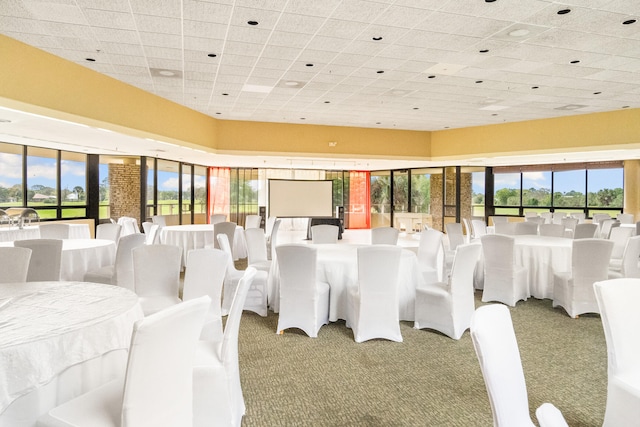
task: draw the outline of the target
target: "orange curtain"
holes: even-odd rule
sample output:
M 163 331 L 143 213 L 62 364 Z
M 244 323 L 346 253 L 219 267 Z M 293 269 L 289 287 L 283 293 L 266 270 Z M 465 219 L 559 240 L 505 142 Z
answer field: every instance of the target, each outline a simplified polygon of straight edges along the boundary
M 209 170 L 209 186 L 207 222 L 209 222 L 212 214 L 224 214 L 229 215 L 230 209 L 230 168 L 211 167 Z
M 350 171 L 349 174 L 349 228 L 354 229 L 369 229 L 371 224 L 370 205 L 370 173 L 366 171 Z

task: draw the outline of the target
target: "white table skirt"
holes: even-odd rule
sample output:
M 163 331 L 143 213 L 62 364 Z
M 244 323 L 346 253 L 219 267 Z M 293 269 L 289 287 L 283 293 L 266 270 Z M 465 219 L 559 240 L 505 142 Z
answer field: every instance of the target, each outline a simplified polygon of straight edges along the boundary
M 0 242 L 8 242 L 18 240 L 36 239 L 40 237 L 39 226 L 26 226 L 21 229 L 17 227 L 0 227 Z M 88 224 L 70 224 L 69 239 L 90 239 L 91 237 L 89 226 Z
M 183 267 L 189 250 L 214 246 L 213 235 L 213 225 L 209 224 L 185 224 L 187 225 L 170 226 L 162 227 L 160 234 L 160 241 L 164 244 L 175 245 L 180 247 L 183 252 Z M 235 260 L 247 257 L 246 241 L 244 235 L 244 230 L 241 226 L 237 226 L 234 234 L 233 253 Z
M 96 386 L 118 375 L 122 375 L 126 360 L 126 351 L 129 347 L 133 323 L 143 317 L 137 296 L 132 292 L 120 287 L 82 282 L 32 282 L 28 283 L 3 284 L 0 290 L 0 358 L 2 365 L 0 372 L 0 426 L 33 426 L 36 419 L 52 407 L 85 391 L 87 385 Z
M 116 246 L 114 242 L 110 240 L 100 239 L 64 239 L 63 243 L 61 265 L 61 281 L 82 281 L 86 272 L 100 268 L 104 266 L 115 264 L 115 256 Z M 0 246 L 13 246 L 13 242 L 0 242 Z
M 357 285 L 358 276 L 357 255 L 357 248 L 365 245 L 340 243 L 336 244 L 309 244 L 317 249 L 317 280 L 329 283 L 330 288 L 329 321 L 335 321 L 341 319 L 346 320 L 348 307 L 347 297 L 349 288 Z M 416 253 L 409 249 L 403 249 L 400 263 L 398 285 L 399 319 L 405 321 L 413 321 L 415 316 L 415 289 L 423 284 L 423 280 Z M 279 312 L 279 272 L 276 259 L 272 264 L 269 274 L 269 297 L 270 305 L 274 312 Z

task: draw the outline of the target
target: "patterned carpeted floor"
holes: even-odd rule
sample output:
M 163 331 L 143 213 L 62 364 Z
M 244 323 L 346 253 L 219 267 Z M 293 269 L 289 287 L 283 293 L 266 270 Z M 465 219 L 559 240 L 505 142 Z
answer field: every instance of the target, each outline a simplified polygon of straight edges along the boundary
M 469 333 L 458 342 L 431 330 L 413 330 L 413 322 L 401 322 L 404 343 L 375 340 L 359 344 L 354 342 L 351 330 L 341 321 L 323 327 L 316 339 L 308 338 L 301 330 L 289 329 L 282 335 L 276 335 L 277 314 L 271 313 L 265 318 L 246 311 L 242 318 L 239 347 L 242 384 L 247 407 L 243 425 L 248 426 L 492 426 L 492 415 L 486 391 Z M 550 300 L 528 299 L 511 310 L 526 378 L 532 417 L 535 423 L 534 410 L 545 401 L 553 402 L 562 412 L 571 427 L 602 426 L 606 397 L 606 347 L 599 315 L 584 315 L 577 319 L 570 319 L 562 309 L 552 309 Z M 479 291 L 476 296 L 476 307 L 481 304 Z

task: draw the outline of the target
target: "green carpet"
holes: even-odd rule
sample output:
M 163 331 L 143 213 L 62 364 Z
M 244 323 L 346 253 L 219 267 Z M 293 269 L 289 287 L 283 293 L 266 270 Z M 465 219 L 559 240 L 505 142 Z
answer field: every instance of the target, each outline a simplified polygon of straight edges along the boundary
M 458 342 L 432 330 L 414 330 L 412 322 L 400 322 L 404 343 L 376 340 L 358 344 L 354 342 L 351 330 L 341 321 L 322 327 L 317 338 L 309 338 L 299 329 L 287 329 L 283 335 L 276 335 L 277 314 L 270 313 L 266 319 L 245 310 L 242 320 L 239 345 L 241 377 L 247 409 L 243 426 L 492 426 L 492 415 L 484 383 L 468 330 Z M 534 411 L 542 402 L 551 402 L 560 409 L 571 427 L 602 426 L 606 399 L 606 347 L 600 317 L 596 315 L 584 315 L 572 320 L 562 309 L 552 309 L 550 300 L 529 299 L 511 310 L 526 379 L 532 418 L 537 426 Z M 476 292 L 476 306 L 481 305 L 480 292 Z

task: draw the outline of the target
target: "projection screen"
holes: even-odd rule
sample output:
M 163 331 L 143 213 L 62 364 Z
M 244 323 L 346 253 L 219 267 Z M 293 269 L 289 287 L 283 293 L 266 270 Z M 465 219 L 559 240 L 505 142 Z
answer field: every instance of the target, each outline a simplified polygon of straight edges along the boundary
M 269 179 L 269 216 L 284 217 L 332 217 L 332 189 L 333 185 L 331 180 L 287 180 Z

